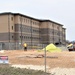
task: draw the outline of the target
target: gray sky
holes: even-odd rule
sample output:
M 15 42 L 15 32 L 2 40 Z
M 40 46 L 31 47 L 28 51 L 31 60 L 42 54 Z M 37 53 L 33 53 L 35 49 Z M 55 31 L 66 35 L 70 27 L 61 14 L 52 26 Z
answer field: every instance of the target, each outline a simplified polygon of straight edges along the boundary
M 66 29 L 66 39 L 71 41 L 75 40 L 75 0 L 0 0 L 0 13 L 4 12 L 8 12 L 21 13 L 35 18 L 42 19 L 49 19 L 59 23 L 63 24 Z

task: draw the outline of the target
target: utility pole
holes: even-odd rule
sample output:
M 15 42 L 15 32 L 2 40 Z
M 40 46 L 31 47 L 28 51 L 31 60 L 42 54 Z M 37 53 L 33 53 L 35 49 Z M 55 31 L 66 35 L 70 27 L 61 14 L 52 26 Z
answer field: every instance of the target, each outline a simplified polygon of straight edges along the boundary
M 44 53 L 45 62 L 44 60 L 45 66 L 45 75 L 46 75 L 46 46 L 45 48 L 45 52 L 44 50 L 45 54 Z

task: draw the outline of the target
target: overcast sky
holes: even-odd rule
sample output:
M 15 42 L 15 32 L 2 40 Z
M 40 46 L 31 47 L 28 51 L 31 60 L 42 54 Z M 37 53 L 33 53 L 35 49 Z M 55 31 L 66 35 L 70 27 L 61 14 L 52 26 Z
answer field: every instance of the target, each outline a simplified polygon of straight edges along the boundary
M 75 40 L 75 0 L 0 0 L 0 13 L 5 12 L 11 12 L 24 14 L 35 18 L 42 19 L 49 19 L 64 25 L 64 26 L 66 29 L 66 39 L 71 41 Z

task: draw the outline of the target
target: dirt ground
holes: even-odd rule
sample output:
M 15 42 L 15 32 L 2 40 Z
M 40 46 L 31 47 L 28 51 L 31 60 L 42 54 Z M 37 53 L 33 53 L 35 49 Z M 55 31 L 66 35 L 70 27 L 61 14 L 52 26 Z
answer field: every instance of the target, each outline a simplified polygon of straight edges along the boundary
M 35 65 L 44 65 L 45 60 L 44 56 L 44 52 L 39 52 L 36 50 L 30 50 L 26 51 L 20 50 L 6 50 L 8 51 L 4 51 L 4 53 L 0 53 L 0 56 L 5 56 L 3 55 L 8 56 L 9 60 L 9 63 L 12 64 L 17 64 L 28 65 L 32 65 L 30 64 Z M 47 66 L 49 66 L 51 68 L 57 68 L 55 67 L 64 68 L 75 68 L 75 52 L 63 51 L 64 52 L 52 53 L 47 52 L 46 55 L 47 56 L 46 60 Z

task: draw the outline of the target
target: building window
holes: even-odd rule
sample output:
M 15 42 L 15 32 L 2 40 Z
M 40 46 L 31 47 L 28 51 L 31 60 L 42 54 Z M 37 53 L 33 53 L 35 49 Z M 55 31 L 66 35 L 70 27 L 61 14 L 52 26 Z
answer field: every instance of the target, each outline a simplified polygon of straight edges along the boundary
M 59 30 L 59 27 L 56 28 Z
M 30 23 L 30 20 L 28 18 L 28 23 Z
M 12 29 L 13 31 L 13 27 L 12 25 Z
M 23 19 L 21 16 L 20 19 L 21 23 Z
M 21 39 L 21 36 L 20 37 Z
M 25 18 L 24 21 L 25 23 Z
M 12 22 L 13 21 L 13 17 L 11 17 Z
M 27 24 L 27 20 L 26 18 L 26 22 Z
M 53 27 L 54 27 L 53 23 L 52 26 Z
M 12 37 L 13 39 L 13 36 Z
M 25 40 L 25 35 L 24 38 Z

